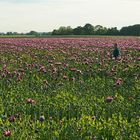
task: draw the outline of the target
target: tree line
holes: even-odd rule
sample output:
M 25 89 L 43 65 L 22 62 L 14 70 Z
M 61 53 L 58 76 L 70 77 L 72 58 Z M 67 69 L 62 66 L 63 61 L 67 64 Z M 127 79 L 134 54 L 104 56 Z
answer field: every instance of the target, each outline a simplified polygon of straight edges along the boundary
M 0 33 L 0 35 L 14 36 L 12 35 L 19 36 L 17 35 L 22 36 L 22 35 L 29 36 L 27 35 L 31 36 L 34 36 L 39 37 L 51 35 L 53 36 L 54 35 L 111 35 L 115 36 L 119 35 L 128 36 L 140 36 L 140 24 L 136 24 L 131 26 L 122 27 L 119 31 L 116 26 L 111 28 L 104 27 L 100 25 L 93 26 L 93 25 L 88 23 L 83 26 L 79 26 L 75 28 L 71 28 L 71 26 L 66 26 L 68 27 L 62 26 L 58 29 L 55 29 L 51 32 L 41 32 L 31 31 L 27 33 L 20 33 L 14 32 Z
M 116 35 L 131 36 L 140 36 L 140 24 L 133 25 L 131 26 L 123 27 L 119 30 L 118 31 L 117 27 L 107 28 L 100 25 L 98 25 L 94 26 L 88 23 L 86 24 L 82 27 L 83 26 L 79 26 L 75 28 L 74 29 L 69 26 L 66 27 L 62 26 L 58 29 L 56 29 L 52 31 L 52 35 Z
M 31 31 L 27 33 L 10 32 L 4 33 L 1 32 L 0 35 L 5 36 L 33 36 L 37 37 L 42 36 L 46 36 L 51 35 L 51 32 L 39 32 L 35 31 Z

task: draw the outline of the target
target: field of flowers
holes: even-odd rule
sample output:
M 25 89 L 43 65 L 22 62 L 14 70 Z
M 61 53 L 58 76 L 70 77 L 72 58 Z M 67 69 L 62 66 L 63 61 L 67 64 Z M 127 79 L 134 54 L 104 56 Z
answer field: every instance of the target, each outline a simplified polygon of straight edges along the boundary
M 0 38 L 0 140 L 140 140 L 140 40 L 137 38 L 127 38 L 96 37 L 92 38 L 47 38 Z M 121 52 L 121 56 L 117 60 L 112 57 L 113 44 L 117 42 Z

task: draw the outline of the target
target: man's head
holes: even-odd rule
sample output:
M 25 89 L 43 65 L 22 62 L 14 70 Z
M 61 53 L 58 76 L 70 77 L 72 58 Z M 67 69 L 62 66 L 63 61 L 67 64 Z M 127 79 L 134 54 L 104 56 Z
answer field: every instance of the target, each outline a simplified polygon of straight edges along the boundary
M 114 43 L 114 47 L 116 48 L 118 46 L 117 43 Z

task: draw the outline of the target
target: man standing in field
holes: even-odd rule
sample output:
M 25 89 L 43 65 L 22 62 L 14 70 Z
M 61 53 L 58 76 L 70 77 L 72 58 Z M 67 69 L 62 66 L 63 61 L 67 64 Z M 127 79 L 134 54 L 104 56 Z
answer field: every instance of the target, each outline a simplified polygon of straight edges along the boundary
M 121 55 L 120 50 L 118 47 L 117 43 L 114 44 L 113 56 L 115 59 L 115 60 Z

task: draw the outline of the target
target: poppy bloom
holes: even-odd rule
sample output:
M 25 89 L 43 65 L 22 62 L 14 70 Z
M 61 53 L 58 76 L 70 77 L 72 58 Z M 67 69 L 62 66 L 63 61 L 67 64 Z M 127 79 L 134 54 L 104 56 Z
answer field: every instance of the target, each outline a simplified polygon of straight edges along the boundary
M 74 72 L 77 71 L 77 70 L 78 69 L 74 68 L 69 69 Z
M 5 63 L 3 66 L 3 70 L 6 70 L 7 66 Z
M 64 79 L 66 80 L 68 77 L 64 75 L 63 78 Z
M 29 98 L 26 100 L 27 104 L 31 104 L 35 102 L 32 98 Z
M 74 82 L 76 80 L 75 77 L 70 78 L 69 80 Z
M 111 103 L 113 101 L 113 97 L 112 96 L 108 96 L 106 99 L 107 104 L 108 103 Z
M 62 62 L 56 62 L 55 65 L 62 65 Z
M 46 85 L 48 85 L 48 81 L 46 80 L 45 80 L 42 82 Z
M 41 122 L 45 121 L 45 118 L 43 114 L 42 117 L 41 115 L 39 121 L 40 119 L 40 123 Z
M 80 70 L 76 70 L 77 73 L 82 74 L 82 71 Z
M 14 122 L 16 118 L 14 115 L 10 117 L 9 120 L 10 122 Z
M 13 133 L 9 130 L 5 130 L 4 133 L 5 138 L 6 137 L 10 137 L 12 134 Z
M 122 83 L 122 78 L 118 78 L 116 82 L 116 86 L 119 85 L 123 84 Z
M 138 56 L 137 61 L 140 61 L 140 57 L 139 58 Z
M 47 71 L 45 67 L 46 66 L 41 66 L 39 70 L 41 72 L 46 73 Z
M 51 116 L 48 118 L 51 120 L 53 120 L 53 117 Z

